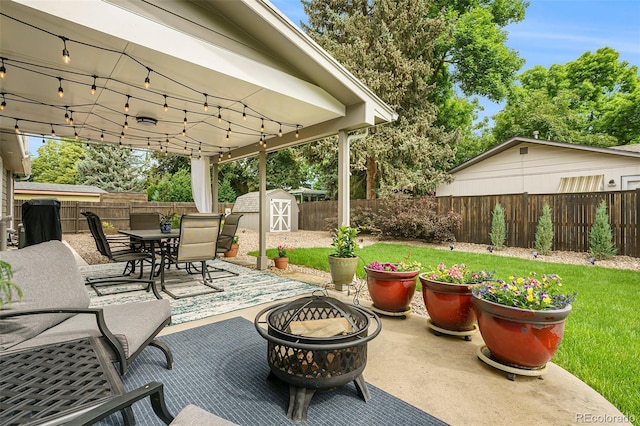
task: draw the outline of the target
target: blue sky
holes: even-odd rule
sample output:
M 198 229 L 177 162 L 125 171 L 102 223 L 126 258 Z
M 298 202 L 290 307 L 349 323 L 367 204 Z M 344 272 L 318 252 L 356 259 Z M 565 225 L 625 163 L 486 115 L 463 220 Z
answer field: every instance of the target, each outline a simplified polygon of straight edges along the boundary
M 526 10 L 524 21 L 506 28 L 509 34 L 507 45 L 518 52 L 526 61 L 522 71 L 537 65 L 548 67 L 553 63 L 563 64 L 576 59 L 586 51 L 595 52 L 598 48 L 608 46 L 618 51 L 621 59 L 640 66 L 640 0 L 529 0 L 530 5 Z M 297 25 L 306 18 L 301 2 L 297 0 L 271 0 L 273 4 Z M 481 99 L 481 103 L 485 108 L 483 115 L 493 115 L 501 109 L 501 105 Z

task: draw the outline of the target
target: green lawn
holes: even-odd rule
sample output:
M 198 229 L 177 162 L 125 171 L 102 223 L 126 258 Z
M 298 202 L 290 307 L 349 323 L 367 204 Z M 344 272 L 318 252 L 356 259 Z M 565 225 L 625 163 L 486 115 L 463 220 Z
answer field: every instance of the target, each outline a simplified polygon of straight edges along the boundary
M 448 266 L 455 263 L 466 263 L 471 269 L 493 271 L 497 277 L 505 278 L 512 274 L 525 275 L 532 271 L 539 273 L 555 273 L 561 276 L 567 292 L 577 291 L 578 295 L 571 314 L 567 321 L 564 339 L 553 361 L 585 382 L 606 398 L 631 419 L 640 419 L 640 272 L 606 268 L 590 265 L 585 260 L 585 265 L 571 265 L 499 256 L 494 254 L 442 250 L 407 245 L 378 243 L 356 251 L 360 259 L 357 275 L 364 278 L 363 265 L 373 261 L 396 262 L 403 260 L 410 252 L 411 259 L 421 262 L 425 268 L 435 267 L 442 261 Z M 322 270 L 328 271 L 327 256 L 333 252 L 333 248 L 298 248 L 289 253 L 290 262 Z M 276 253 L 274 248 L 267 251 L 268 257 L 274 257 Z

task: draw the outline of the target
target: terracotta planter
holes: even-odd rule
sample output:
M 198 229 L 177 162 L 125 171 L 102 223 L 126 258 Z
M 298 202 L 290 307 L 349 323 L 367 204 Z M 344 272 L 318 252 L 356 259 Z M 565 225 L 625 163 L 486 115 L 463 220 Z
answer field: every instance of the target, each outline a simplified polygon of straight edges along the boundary
M 425 274 L 420 274 L 419 278 L 422 285 L 422 294 L 426 309 L 433 325 L 442 329 L 457 332 L 471 331 L 475 329 L 476 316 L 471 304 L 472 289 L 476 284 L 463 284 L 447 283 L 431 280 L 425 277 Z
M 287 257 L 278 257 L 274 258 L 275 267 L 279 269 L 286 269 L 288 266 L 289 258 Z
M 364 268 L 367 275 L 367 284 L 369 293 L 374 305 L 373 307 L 377 312 L 393 314 L 407 314 L 410 310 L 410 304 L 415 292 L 416 286 L 416 279 L 420 270 L 405 272 L 396 272 L 372 270 L 365 266 Z
M 506 365 L 524 369 L 536 369 L 543 368 L 556 352 L 562 340 L 565 326 L 565 321 L 571 310 L 571 304 L 562 309 L 537 311 L 510 307 L 483 300 L 473 296 L 471 300 L 476 313 L 479 328 L 492 359 Z
M 231 248 L 228 251 L 224 253 L 224 257 L 236 257 L 239 248 L 239 244 L 232 244 Z

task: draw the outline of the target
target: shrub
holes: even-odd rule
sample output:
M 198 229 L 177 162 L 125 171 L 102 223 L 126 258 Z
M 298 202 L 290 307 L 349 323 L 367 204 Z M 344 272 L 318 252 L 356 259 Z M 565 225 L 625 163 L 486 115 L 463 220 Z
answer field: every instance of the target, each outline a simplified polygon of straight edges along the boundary
M 493 246 L 496 250 L 500 250 L 504 248 L 506 239 L 506 226 L 504 210 L 499 202 L 497 203 L 493 211 L 492 215 L 492 219 L 490 235 L 491 242 Z
M 594 223 L 589 234 L 589 243 L 590 247 L 589 251 L 590 255 L 599 260 L 609 258 L 615 255 L 617 250 L 613 241 L 613 233 L 609 221 L 609 217 L 607 213 L 607 207 L 606 203 L 603 199 L 596 210 L 596 215 Z
M 451 210 L 445 216 L 439 216 L 437 210 L 437 203 L 434 197 L 425 197 L 417 199 L 394 198 L 385 202 L 375 217 L 375 224 L 383 236 L 394 238 L 417 239 L 429 242 L 455 241 L 454 230 L 460 226 L 461 216 Z
M 535 242 L 534 247 L 541 255 L 550 255 L 552 251 L 553 241 L 554 236 L 553 225 L 551 218 L 551 210 L 548 204 L 544 203 L 542 216 L 539 219 L 535 235 Z

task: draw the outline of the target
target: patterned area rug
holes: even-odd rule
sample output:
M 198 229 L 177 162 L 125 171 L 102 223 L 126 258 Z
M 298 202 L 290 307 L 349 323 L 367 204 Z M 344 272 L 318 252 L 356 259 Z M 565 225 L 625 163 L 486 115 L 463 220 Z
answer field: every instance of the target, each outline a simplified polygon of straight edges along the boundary
M 381 426 L 399 425 L 408 426 L 442 426 L 446 423 L 368 383 L 371 399 L 367 402 L 360 398 L 353 383 L 349 383 L 331 390 L 316 392 L 311 399 L 305 423 L 295 423 L 286 416 L 289 400 L 289 386 L 278 380 L 268 380 L 267 343 L 256 331 L 253 323 L 242 318 L 237 317 L 160 337 L 172 350 L 176 366 L 171 370 L 166 370 L 162 353 L 154 348 L 147 348 L 138 356 L 123 379 L 126 391 L 136 389 L 151 381 L 164 383 L 165 398 L 169 411 L 175 415 L 188 404 L 193 404 L 221 417 L 243 426 L 283 425 L 328 426 L 344 425 Z M 148 398 L 135 404 L 133 408 L 138 425 L 160 425 L 164 424 L 153 414 Z M 122 419 L 118 412 L 99 424 L 120 425 Z
M 216 278 L 213 284 L 225 290 L 221 292 L 175 300 L 164 293 L 160 294 L 171 301 L 172 317 L 172 325 L 217 315 L 265 303 L 309 293 L 319 289 L 315 286 L 252 269 L 243 267 L 219 260 L 209 262 L 214 266 L 238 273 L 237 277 L 224 272 L 212 273 L 212 277 Z M 99 297 L 89 286 L 87 288 L 91 298 L 91 307 L 98 307 L 107 305 L 151 300 L 155 300 L 153 293 L 142 290 L 122 293 L 121 291 L 142 288 L 139 284 L 101 286 L 100 291 L 106 295 Z M 179 270 L 172 268 L 166 272 L 165 279 L 167 288 L 179 295 L 199 292 L 208 289 L 199 282 L 200 274 L 190 275 L 183 269 Z M 122 274 L 125 263 L 106 264 L 79 267 L 84 277 L 97 277 Z M 156 283 L 159 287 L 159 278 Z

